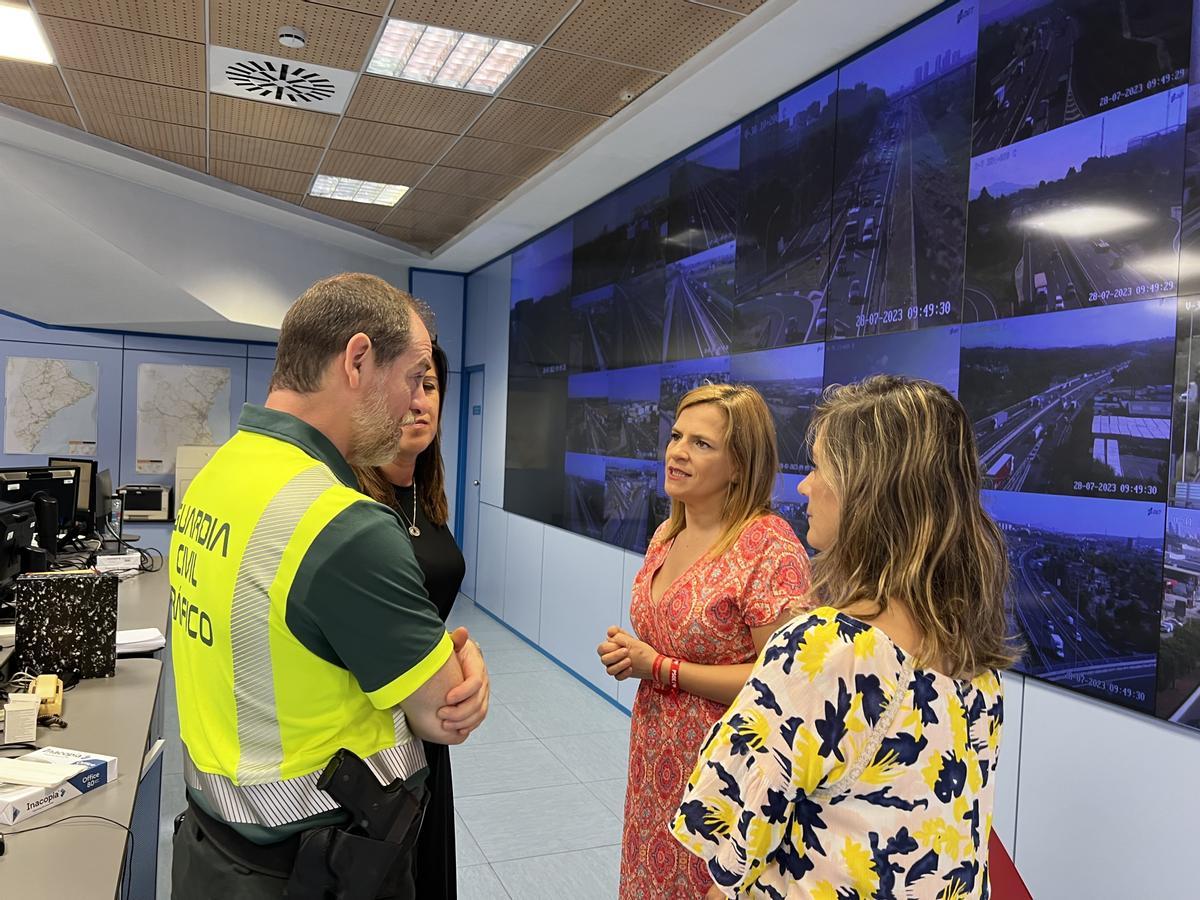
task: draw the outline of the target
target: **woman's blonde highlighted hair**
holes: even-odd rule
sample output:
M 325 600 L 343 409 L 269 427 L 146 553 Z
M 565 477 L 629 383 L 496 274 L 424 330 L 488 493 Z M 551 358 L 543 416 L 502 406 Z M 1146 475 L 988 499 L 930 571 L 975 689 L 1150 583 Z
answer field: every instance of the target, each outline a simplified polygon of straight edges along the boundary
M 725 411 L 726 426 L 722 440 L 731 457 L 734 475 L 722 511 L 723 533 L 708 554 L 714 558 L 720 556 L 736 542 L 747 525 L 771 511 L 771 499 L 778 466 L 777 440 L 773 419 L 761 395 L 751 386 L 740 384 L 704 384 L 688 392 L 677 405 L 676 418 L 688 408 L 711 403 Z M 667 542 L 685 528 L 685 504 L 672 500 L 669 524 L 661 539 Z
M 1009 574 L 1004 538 L 980 503 L 980 472 L 972 424 L 963 406 L 945 388 L 928 381 L 876 375 L 859 383 L 828 388 L 816 409 L 809 430 L 810 445 L 819 442 L 821 474 L 839 501 L 840 521 L 835 539 L 813 561 L 813 590 L 822 601 L 839 609 L 864 600 L 884 610 L 891 601 L 902 601 L 924 635 L 917 659 L 957 678 L 971 678 L 990 668 L 1007 669 L 1017 658 L 1008 620 L 1006 597 Z

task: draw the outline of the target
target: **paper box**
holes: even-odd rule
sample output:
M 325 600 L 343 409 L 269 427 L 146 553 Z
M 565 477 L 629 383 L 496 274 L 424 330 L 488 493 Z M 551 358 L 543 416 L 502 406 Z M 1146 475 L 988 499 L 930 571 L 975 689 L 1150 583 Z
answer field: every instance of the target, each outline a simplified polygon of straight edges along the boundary
M 29 761 L 41 761 L 86 766 L 84 770 L 57 787 L 51 788 L 32 787 L 23 785 L 0 784 L 0 825 L 12 825 L 32 816 L 115 781 L 117 777 L 117 758 L 65 748 L 46 747 L 23 755 L 21 759 Z

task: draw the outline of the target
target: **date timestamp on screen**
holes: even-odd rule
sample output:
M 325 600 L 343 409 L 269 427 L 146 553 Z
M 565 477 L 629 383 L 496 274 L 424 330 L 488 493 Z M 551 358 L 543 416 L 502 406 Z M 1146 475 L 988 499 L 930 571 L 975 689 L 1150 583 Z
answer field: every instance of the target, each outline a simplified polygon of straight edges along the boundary
M 1176 283 L 1170 280 L 1146 283 L 1130 287 L 1121 287 L 1089 292 L 1089 300 L 1092 304 L 1112 301 L 1119 301 L 1137 297 L 1142 297 L 1173 292 L 1176 288 Z
M 948 299 L 936 302 L 932 302 L 887 310 L 879 312 L 861 313 L 856 316 L 856 327 L 862 328 L 893 324 L 901 322 L 945 317 L 953 314 L 953 305 Z
M 1075 492 L 1082 492 L 1119 495 L 1123 496 L 1156 497 L 1159 493 L 1159 488 L 1156 484 L 1133 483 L 1124 482 L 1120 483 L 1110 482 L 1074 480 L 1072 487 Z
M 1132 688 L 1110 681 L 1096 679 L 1083 674 L 1072 674 L 1071 678 L 1078 686 L 1090 689 L 1117 698 L 1121 698 L 1139 703 L 1145 703 L 1147 699 L 1146 691 Z

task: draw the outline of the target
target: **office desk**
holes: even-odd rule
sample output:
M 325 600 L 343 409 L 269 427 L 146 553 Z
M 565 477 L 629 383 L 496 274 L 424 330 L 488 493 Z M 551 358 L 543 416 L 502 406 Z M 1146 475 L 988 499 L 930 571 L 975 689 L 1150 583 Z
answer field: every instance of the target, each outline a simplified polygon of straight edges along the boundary
M 86 750 L 118 757 L 118 781 L 12 826 L 0 828 L 7 845 L 6 855 L 0 858 L 0 882 L 5 896 L 32 898 L 111 899 L 118 895 L 128 835 L 121 827 L 97 820 L 65 820 L 72 816 L 98 815 L 133 828 L 135 802 L 144 783 L 156 816 L 162 756 L 154 765 L 154 777 L 143 780 L 142 769 L 147 747 L 161 736 L 159 690 L 163 662 L 156 658 L 120 658 L 113 679 L 87 679 L 65 695 L 63 716 L 70 725 L 66 730 L 38 729 L 38 744 Z M 122 629 L 154 627 L 166 632 L 168 612 L 168 588 L 166 571 L 141 575 L 120 585 L 118 597 L 118 627 Z M 157 859 L 157 828 L 136 831 L 134 850 L 139 858 Z M 24 835 L 16 832 L 62 822 Z

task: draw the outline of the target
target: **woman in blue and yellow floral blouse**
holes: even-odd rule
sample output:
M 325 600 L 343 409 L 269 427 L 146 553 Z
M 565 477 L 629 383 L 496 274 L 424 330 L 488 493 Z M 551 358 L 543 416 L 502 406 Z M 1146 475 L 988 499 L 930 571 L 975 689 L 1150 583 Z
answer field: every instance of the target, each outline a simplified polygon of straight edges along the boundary
M 708 736 L 672 827 L 686 849 L 706 860 L 714 885 L 709 898 L 888 898 L 958 900 L 988 897 L 987 851 L 1003 709 L 999 672 L 1015 660 L 1004 603 L 1008 571 L 1002 535 L 979 504 L 979 472 L 971 421 L 953 395 L 929 382 L 878 375 L 859 384 L 830 389 L 815 413 L 811 430 L 816 467 L 799 489 L 809 498 L 809 542 L 820 552 L 813 564 L 813 591 L 825 605 L 801 615 L 777 631 L 767 643 L 744 689 Z

